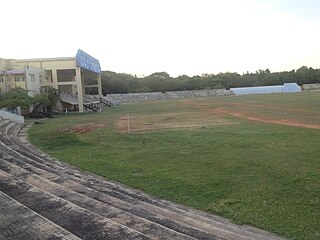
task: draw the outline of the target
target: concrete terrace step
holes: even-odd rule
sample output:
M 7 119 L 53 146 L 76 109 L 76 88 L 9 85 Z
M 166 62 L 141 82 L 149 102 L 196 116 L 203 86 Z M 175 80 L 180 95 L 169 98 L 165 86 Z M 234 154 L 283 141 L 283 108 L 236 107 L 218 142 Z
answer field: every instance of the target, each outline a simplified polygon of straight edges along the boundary
M 77 183 L 79 179 L 76 177 L 69 176 L 65 176 L 58 171 L 54 171 L 48 172 L 42 169 L 49 169 L 43 165 L 41 169 L 34 166 L 25 162 L 31 162 L 27 159 L 19 160 L 17 155 L 13 156 L 3 154 L 1 157 L 3 160 L 11 162 L 22 167 L 45 177 L 46 178 L 65 186 L 81 193 L 87 193 L 91 197 L 106 203 L 135 215 L 140 218 L 143 217 L 147 219 L 149 218 L 153 221 L 163 223 L 165 226 L 178 229 L 183 233 L 187 233 L 201 238 L 202 239 L 217 239 L 216 237 L 206 233 L 202 233 L 198 230 L 191 227 L 185 227 L 181 226 L 173 221 L 169 218 L 167 218 L 153 214 L 147 214 L 149 213 L 143 210 L 144 205 L 135 207 L 135 205 L 139 203 L 139 201 L 134 199 L 118 193 L 110 189 L 104 189 L 108 194 L 101 193 Z M 2 161 L 0 168 L 6 171 L 13 171 L 13 168 L 9 166 Z M 21 174 L 26 175 L 21 169 L 14 172 L 21 178 Z M 63 177 L 56 176 L 60 173 Z M 68 180 L 72 178 L 72 181 Z M 178 237 L 173 239 L 179 239 Z M 159 230 L 158 234 L 161 232 Z M 56 174 L 51 173 L 55 172 Z M 46 186 L 48 187 L 48 183 Z
M 20 157 L 24 156 L 19 154 L 14 150 L 9 150 L 9 148 L 3 148 L 5 146 L 2 146 L 2 151 L 3 150 L 4 150 L 8 153 L 10 153 L 14 155 L 13 157 L 9 155 L 2 155 L 3 159 L 15 159 L 15 161 L 19 161 L 17 159 Z M 23 164 L 24 162 L 24 167 L 26 167 L 26 165 L 25 161 L 29 161 L 30 163 L 30 159 L 24 158 L 22 162 Z M 174 233 L 175 237 L 172 239 L 179 239 L 178 235 L 180 234 Z M 157 234 L 160 234 L 161 230 L 160 232 L 158 228 Z M 212 236 L 210 239 L 215 239 L 217 239 Z M 30 164 L 28 168 L 32 167 Z M 208 239 L 210 238 L 201 238 L 204 239 Z M 17 171 L 20 172 L 24 172 L 22 171 Z M 187 239 L 185 236 L 184 239 Z M 172 237 L 173 236 L 169 237 L 172 238 Z M 45 167 L 44 165 L 43 167 Z M 7 167 L 6 169 L 8 169 Z M 47 177 L 49 177 L 48 175 Z M 32 160 L 31 161 L 32 163 Z
M 116 223 L 109 219 L 101 217 L 100 215 L 93 213 L 69 202 L 55 196 L 47 192 L 38 189 L 15 177 L 0 170 L 0 190 L 14 199 L 41 215 L 65 229 L 84 239 L 148 239 L 146 236 L 122 225 Z
M 0 119 L 0 133 L 3 135 L 8 135 L 13 136 L 17 135 L 18 130 L 19 131 L 23 124 L 18 123 L 3 119 Z
M 158 207 L 152 205 L 109 189 L 98 187 L 99 191 L 90 188 L 91 184 L 87 187 L 80 184 L 75 177 L 74 179 L 60 177 L 55 174 L 44 171 L 34 167 L 31 165 L 26 163 L 25 160 L 19 162 L 16 157 L 1 156 L 7 161 L 11 161 L 18 165 L 20 165 L 24 168 L 43 176 L 43 177 L 75 191 L 86 195 L 92 198 L 111 205 L 115 207 L 136 215 L 145 218 L 181 232 L 195 237 L 201 239 L 217 239 L 213 236 L 210 236 L 210 234 L 202 232 L 195 227 L 204 228 L 207 220 L 204 215 L 201 222 L 193 212 L 188 211 L 184 215 L 182 210 L 178 210 L 182 213 L 172 211 Z M 257 239 L 249 237 L 253 233 L 247 232 L 236 225 L 231 224 L 228 222 L 224 222 L 219 219 L 208 223 L 207 230 L 228 237 L 228 239 Z M 9 171 L 10 167 L 3 163 L 2 162 L 0 168 Z M 18 169 L 15 174 L 20 174 L 25 175 L 25 173 Z M 184 221 L 189 222 L 190 226 L 182 223 Z M 264 239 L 261 235 L 259 239 Z M 13 171 L 12 166 L 10 171 Z
M 1 120 L 0 123 L 0 133 L 6 134 L 7 128 L 11 126 L 11 124 L 14 124 L 8 120 Z
M 194 239 L 187 236 L 176 232 L 155 223 L 139 217 L 110 205 L 99 201 L 78 192 L 71 190 L 60 183 L 58 184 L 39 176 L 19 167 L 6 163 L 0 163 L 0 168 L 7 173 L 11 174 L 23 180 L 27 183 L 41 190 L 52 194 L 85 209 L 100 215 L 120 224 L 128 226 L 133 229 L 140 232 L 149 237 L 154 239 L 160 236 L 166 239 Z
M 23 239 L 35 239 L 48 240 L 52 239 L 71 240 L 76 240 L 81 239 L 45 218 L 35 212 L 2 192 L 0 192 L 0 239 L 12 240 Z M 29 220 L 32 219 L 32 222 Z
M 0 118 L 0 126 L 1 126 L 6 123 L 10 122 L 10 120 L 6 119 Z
M 253 228 L 235 225 L 222 218 L 151 197 L 139 191 L 127 188 L 117 183 L 113 183 L 95 175 L 81 171 L 76 168 L 51 158 L 31 145 L 25 142 L 26 127 L 18 134 L 22 142 L 14 134 L 0 134 L 0 190 L 52 222 L 83 239 L 97 239 L 101 236 L 105 239 L 129 239 L 133 236 L 139 239 L 261 239 L 282 239 L 267 232 Z M 84 221 L 70 223 L 74 216 L 80 216 Z M 74 227 L 89 229 L 86 233 Z M 60 213 L 66 205 L 67 211 Z M 41 202 L 40 208 L 34 203 Z M 6 133 L 10 133 L 14 125 Z M 95 230 L 91 229 L 94 225 Z
M 21 129 L 22 125 L 23 124 L 15 123 L 12 125 L 10 126 L 12 127 L 7 128 L 7 134 L 9 137 L 13 137 L 16 136 L 20 129 Z

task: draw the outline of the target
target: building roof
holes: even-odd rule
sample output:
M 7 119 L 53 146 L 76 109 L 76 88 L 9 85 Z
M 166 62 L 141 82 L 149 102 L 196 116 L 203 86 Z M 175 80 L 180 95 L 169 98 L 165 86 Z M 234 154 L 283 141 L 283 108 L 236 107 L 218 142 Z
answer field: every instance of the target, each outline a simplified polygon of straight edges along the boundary
M 41 58 L 25 59 L 19 59 L 16 61 L 21 62 L 32 62 L 47 61 L 59 61 L 70 60 L 74 60 L 77 58 L 73 57 L 56 57 L 54 58 Z
M 6 73 L 8 74 L 15 75 L 16 73 L 16 75 L 20 74 L 24 74 L 25 73 L 25 69 L 14 69 L 12 70 L 7 70 Z

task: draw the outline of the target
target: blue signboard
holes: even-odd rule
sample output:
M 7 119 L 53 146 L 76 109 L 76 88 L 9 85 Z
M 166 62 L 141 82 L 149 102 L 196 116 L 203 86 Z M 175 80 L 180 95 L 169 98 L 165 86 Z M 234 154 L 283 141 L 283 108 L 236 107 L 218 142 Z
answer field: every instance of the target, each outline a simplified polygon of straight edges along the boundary
M 101 70 L 100 64 L 98 60 L 81 50 L 79 49 L 76 56 L 76 63 L 77 67 L 78 67 L 100 74 Z

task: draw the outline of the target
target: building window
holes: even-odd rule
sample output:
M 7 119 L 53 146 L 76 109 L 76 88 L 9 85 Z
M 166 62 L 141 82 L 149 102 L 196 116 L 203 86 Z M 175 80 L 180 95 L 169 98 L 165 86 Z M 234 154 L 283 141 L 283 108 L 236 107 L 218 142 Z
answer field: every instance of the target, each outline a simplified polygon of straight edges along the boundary
M 24 76 L 15 76 L 15 82 L 20 82 L 25 81 L 25 80 Z
M 34 74 L 30 74 L 30 78 L 32 82 L 35 82 L 35 75 Z
M 43 76 L 41 75 L 39 75 L 39 80 L 41 84 L 43 81 Z
M 0 77 L 0 83 L 3 83 L 4 81 L 4 77 Z

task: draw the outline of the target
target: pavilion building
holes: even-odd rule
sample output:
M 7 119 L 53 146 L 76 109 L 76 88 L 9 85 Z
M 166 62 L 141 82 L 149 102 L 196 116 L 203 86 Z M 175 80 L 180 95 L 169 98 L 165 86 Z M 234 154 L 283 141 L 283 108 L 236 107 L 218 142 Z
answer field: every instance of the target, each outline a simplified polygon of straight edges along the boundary
M 51 86 L 54 88 L 59 90 L 62 107 L 68 109 L 82 112 L 87 108 L 98 107 L 102 96 L 101 75 L 101 68 L 98 60 L 83 51 L 79 49 L 75 57 L 46 58 L 34 59 L 24 59 L 20 60 L 10 59 L 0 59 L 0 94 L 3 94 L 13 88 L 19 87 L 27 90 L 29 95 L 33 96 L 35 94 L 40 92 L 40 88 L 46 86 Z M 98 96 L 98 98 L 90 97 L 88 95 Z

